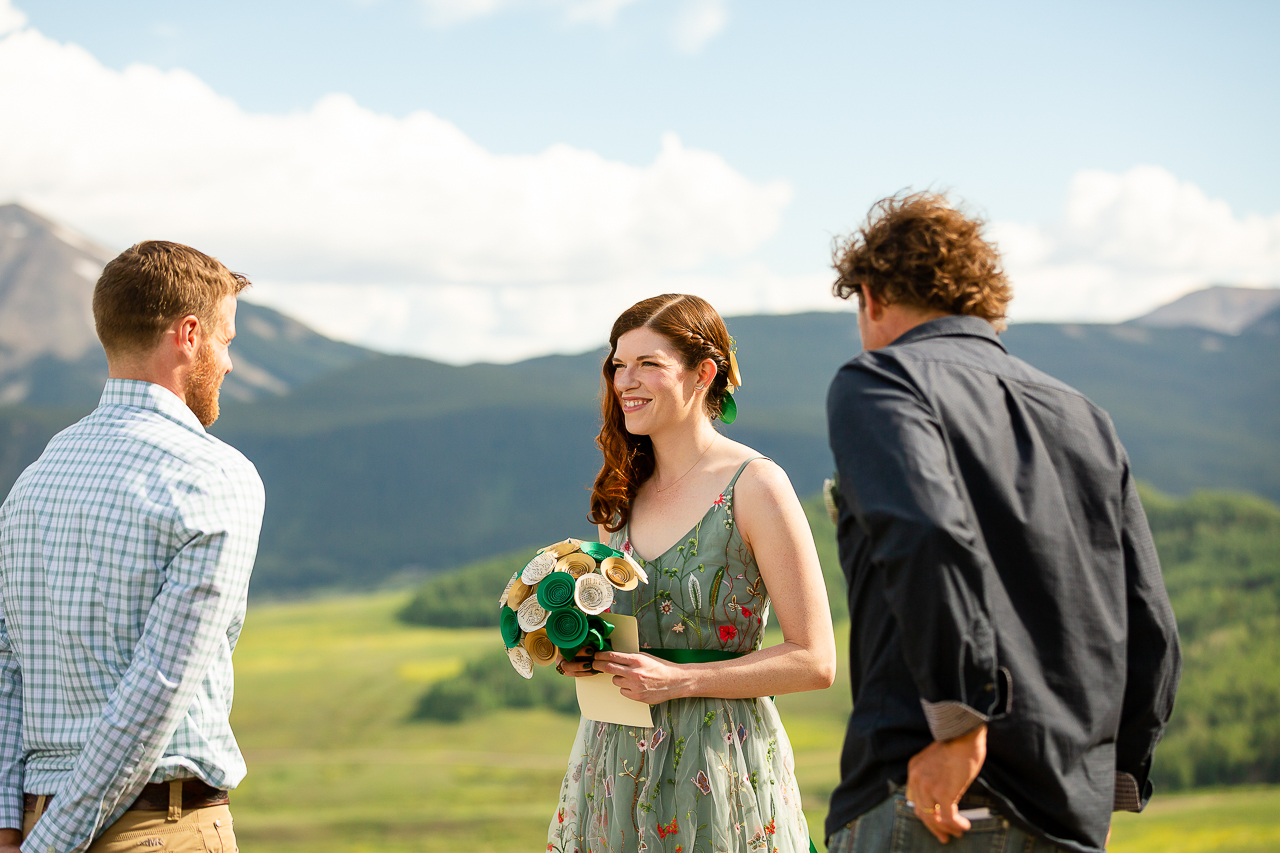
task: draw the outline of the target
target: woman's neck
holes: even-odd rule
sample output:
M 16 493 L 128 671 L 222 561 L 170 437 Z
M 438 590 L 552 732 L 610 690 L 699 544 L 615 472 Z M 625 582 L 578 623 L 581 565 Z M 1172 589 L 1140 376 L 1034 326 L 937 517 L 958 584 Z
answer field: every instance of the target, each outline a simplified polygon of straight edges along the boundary
M 650 437 L 653 446 L 655 466 L 652 478 L 656 488 L 667 489 L 676 478 L 684 477 L 707 453 L 711 445 L 720 435 L 706 416 L 695 419 L 687 425 L 683 425 Z

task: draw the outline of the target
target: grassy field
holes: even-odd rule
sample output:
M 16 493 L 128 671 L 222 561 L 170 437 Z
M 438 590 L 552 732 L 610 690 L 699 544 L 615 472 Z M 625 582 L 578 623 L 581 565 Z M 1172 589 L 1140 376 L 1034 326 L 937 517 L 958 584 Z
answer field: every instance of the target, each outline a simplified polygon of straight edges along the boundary
M 577 720 L 544 711 L 503 712 L 454 725 L 408 721 L 414 702 L 432 681 L 458 672 L 465 661 L 497 643 L 493 629 L 447 630 L 404 626 L 393 617 L 409 596 L 402 593 L 253 607 L 236 654 L 237 691 L 233 723 L 251 771 L 233 798 L 239 844 L 252 853 L 447 851 L 511 853 L 542 850 Z M 1144 816 L 1122 815 L 1116 823 L 1112 849 L 1121 853 L 1224 851 L 1250 853 L 1280 850 L 1280 830 L 1269 816 L 1280 814 L 1280 788 L 1198 793 L 1158 798 Z M 779 697 L 779 707 L 796 752 L 797 770 L 811 827 L 819 837 L 827 799 L 837 780 L 837 762 L 848 708 L 847 675 L 842 669 L 835 688 L 821 693 Z

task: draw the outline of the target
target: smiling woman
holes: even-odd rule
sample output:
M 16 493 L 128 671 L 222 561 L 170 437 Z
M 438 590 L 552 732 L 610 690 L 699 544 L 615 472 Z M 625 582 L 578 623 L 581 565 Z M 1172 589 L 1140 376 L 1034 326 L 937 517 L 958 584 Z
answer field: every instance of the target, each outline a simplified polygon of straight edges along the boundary
M 605 456 L 592 499 L 592 515 L 603 541 L 645 565 L 649 579 L 617 592 L 610 612 L 636 617 L 642 653 L 598 652 L 563 662 L 561 671 L 571 678 L 606 672 L 625 697 L 651 705 L 652 725 L 641 728 L 582 720 L 548 836 L 548 851 L 761 850 L 801 853 L 811 845 L 796 781 L 791 747 L 770 696 L 829 687 L 834 676 L 835 650 L 826 594 L 810 529 L 786 475 L 768 459 L 718 433 L 713 421 L 724 416 L 737 378 L 731 340 L 717 311 L 697 296 L 666 294 L 633 305 L 615 321 L 602 371 L 603 425 L 597 442 Z M 772 608 L 785 635 L 782 643 L 762 650 L 763 632 Z

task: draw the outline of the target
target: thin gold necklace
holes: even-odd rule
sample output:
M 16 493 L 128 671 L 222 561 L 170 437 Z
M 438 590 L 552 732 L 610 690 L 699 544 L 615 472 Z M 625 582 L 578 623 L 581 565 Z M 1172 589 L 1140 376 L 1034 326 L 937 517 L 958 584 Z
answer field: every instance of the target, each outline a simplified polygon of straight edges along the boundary
M 658 487 L 655 481 L 655 489 L 658 494 L 674 486 L 690 473 L 705 456 L 718 439 L 719 435 L 718 432 L 708 446 L 689 468 L 679 477 L 674 481 L 665 487 Z

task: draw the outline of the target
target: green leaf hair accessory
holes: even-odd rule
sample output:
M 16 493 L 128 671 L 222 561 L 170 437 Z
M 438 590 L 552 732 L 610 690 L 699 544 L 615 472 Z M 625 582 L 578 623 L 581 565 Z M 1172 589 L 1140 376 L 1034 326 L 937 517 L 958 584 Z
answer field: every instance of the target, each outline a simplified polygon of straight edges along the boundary
M 616 550 L 609 546 L 602 543 L 584 541 L 579 546 L 580 550 L 598 561 L 603 560 L 611 556 L 622 557 L 622 552 Z
M 503 606 L 501 611 L 500 624 L 500 631 L 506 648 L 511 649 L 519 644 L 521 637 L 521 633 L 516 612 L 507 606 Z
M 574 600 L 575 580 L 571 574 L 561 571 L 556 571 L 542 579 L 537 588 L 537 596 L 538 602 L 545 610 L 552 611 L 565 607 L 571 606 Z
M 726 425 L 730 425 L 737 419 L 738 413 L 738 407 L 732 393 L 726 390 L 721 406 L 720 421 Z
M 730 336 L 731 348 L 728 359 L 728 365 L 727 386 L 721 402 L 721 408 L 720 421 L 726 425 L 730 425 L 736 420 L 738 413 L 738 407 L 733 395 L 737 388 L 742 386 L 741 374 L 736 357 L 737 344 L 735 339 Z
M 585 641 L 589 629 L 587 616 L 574 608 L 564 608 L 551 613 L 546 625 L 547 636 L 562 652 L 566 658 L 572 657 Z

